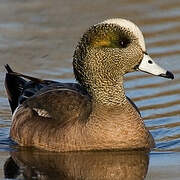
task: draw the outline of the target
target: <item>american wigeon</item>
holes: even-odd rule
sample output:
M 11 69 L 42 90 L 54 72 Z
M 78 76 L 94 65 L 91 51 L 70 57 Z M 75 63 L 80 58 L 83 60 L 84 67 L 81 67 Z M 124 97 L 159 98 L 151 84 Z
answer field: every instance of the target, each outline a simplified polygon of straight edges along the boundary
M 40 79 L 13 72 L 11 68 L 7 65 L 5 66 L 7 70 L 5 84 L 12 112 L 12 124 L 10 132 L 11 138 L 21 146 L 32 146 L 52 151 L 57 151 L 61 152 L 68 151 L 91 150 L 135 149 L 142 148 L 151 149 L 154 145 L 154 141 L 152 136 L 145 126 L 137 107 L 125 94 L 123 86 L 123 75 L 127 73 L 139 70 L 155 75 L 173 79 L 174 77 L 172 73 L 161 68 L 151 59 L 146 50 L 144 39 L 142 33 L 136 25 L 129 20 L 119 19 L 110 19 L 89 28 L 82 37 L 75 50 L 73 58 L 73 66 L 75 77 L 78 83 L 63 83 Z M 30 81 L 23 80 L 28 78 Z

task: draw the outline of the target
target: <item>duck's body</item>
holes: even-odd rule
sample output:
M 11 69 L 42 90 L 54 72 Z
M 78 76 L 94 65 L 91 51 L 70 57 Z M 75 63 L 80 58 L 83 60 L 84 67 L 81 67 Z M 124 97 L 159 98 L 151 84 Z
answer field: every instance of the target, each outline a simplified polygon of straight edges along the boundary
M 137 108 L 131 100 L 125 96 L 123 85 L 123 75 L 128 72 L 134 71 L 138 67 L 144 71 L 147 71 L 147 56 L 150 58 L 145 51 L 145 47 L 142 34 L 138 28 L 132 23 L 126 20 L 119 19 L 118 21 L 110 20 L 94 26 L 89 29 L 84 35 L 76 49 L 73 62 L 75 75 L 79 83 L 62 83 L 37 79 L 13 72 L 9 66 L 6 65 L 7 73 L 5 82 L 9 100 L 13 114 L 10 135 L 12 139 L 22 146 L 33 146 L 47 150 L 63 152 L 66 151 L 92 150 L 117 149 L 133 149 L 144 148 L 149 149 L 154 147 L 154 141 L 150 133 L 145 126 L 143 121 Z M 148 72 L 158 75 L 165 76 L 169 78 L 174 78 L 171 73 L 162 69 L 157 66 L 157 70 Z M 28 82 L 21 77 L 32 80 Z M 125 27 L 121 26 L 122 22 L 126 24 Z M 136 34 L 140 39 L 136 39 Z M 132 32 L 130 27 L 133 27 Z M 121 42 L 121 35 L 123 40 Z
M 93 103 L 87 92 L 78 83 L 58 83 L 60 82 L 37 80 L 27 82 L 23 80 L 19 81 L 21 78 L 11 72 L 12 73 L 6 75 L 6 87 L 14 81 L 19 82 L 18 87 L 25 87 L 18 98 L 17 98 L 19 102 L 13 102 L 13 104 L 21 104 L 13 113 L 13 120 L 10 135 L 17 143 L 23 146 L 34 146 L 49 150 L 62 151 L 89 150 L 116 149 L 125 149 L 150 148 L 154 146 L 154 142 L 151 135 L 144 125 L 143 121 L 139 113 L 130 99 L 126 99 L 126 103 L 120 106 L 114 107 Z

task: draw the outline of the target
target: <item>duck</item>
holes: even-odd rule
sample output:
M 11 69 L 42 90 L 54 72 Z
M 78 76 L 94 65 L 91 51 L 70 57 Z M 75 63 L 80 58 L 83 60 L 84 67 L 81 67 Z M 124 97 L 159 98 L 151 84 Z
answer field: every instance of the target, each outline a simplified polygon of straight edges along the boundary
M 72 62 L 76 83 L 65 83 L 49 80 L 45 80 L 29 76 L 13 71 L 9 64 L 5 65 L 6 70 L 5 85 L 8 98 L 12 113 L 12 122 L 10 130 L 10 138 L 20 146 L 29 147 L 33 147 L 49 151 L 61 152 L 80 151 L 117 150 L 151 149 L 155 147 L 155 143 L 153 137 L 146 126 L 136 105 L 130 98 L 126 96 L 123 84 L 123 76 L 128 73 L 136 71 L 142 71 L 157 76 L 174 79 L 173 73 L 162 68 L 153 60 L 147 52 L 143 35 L 141 31 L 136 24 L 128 20 L 120 18 L 109 19 L 91 26 L 82 36 L 75 49 Z

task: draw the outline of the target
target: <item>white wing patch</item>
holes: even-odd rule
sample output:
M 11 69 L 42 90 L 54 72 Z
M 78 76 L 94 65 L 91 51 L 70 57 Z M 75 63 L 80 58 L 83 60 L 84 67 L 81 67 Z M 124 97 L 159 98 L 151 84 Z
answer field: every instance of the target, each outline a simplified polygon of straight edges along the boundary
M 39 116 L 46 117 L 50 118 L 51 117 L 47 111 L 43 109 L 33 108 L 34 112 L 35 110 Z M 12 121 L 13 120 L 17 112 L 21 110 L 23 107 L 24 109 L 23 105 L 19 105 L 15 110 L 13 113 L 12 117 Z
M 34 112 L 35 110 L 39 116 L 46 117 L 50 118 L 51 117 L 47 111 L 43 109 L 33 108 Z
M 140 45 L 143 51 L 146 51 L 145 43 L 143 35 L 141 31 L 138 27 L 137 25 L 136 25 L 132 22 L 128 20 L 119 18 L 115 18 L 113 19 L 109 19 L 104 21 L 98 24 L 105 24 L 103 23 L 111 24 L 115 24 L 121 27 L 123 27 L 130 31 L 138 38 L 139 42 Z

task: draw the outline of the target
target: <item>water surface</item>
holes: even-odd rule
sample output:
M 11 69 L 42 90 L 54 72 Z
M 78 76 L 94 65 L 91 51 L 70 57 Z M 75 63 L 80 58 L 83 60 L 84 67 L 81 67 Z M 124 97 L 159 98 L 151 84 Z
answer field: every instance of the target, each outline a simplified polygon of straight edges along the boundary
M 0 0 L 0 102 L 0 179 L 4 178 L 3 166 L 10 155 L 15 156 L 13 144 L 8 138 L 9 130 L 11 123 L 11 115 L 3 84 L 5 72 L 3 65 L 8 63 L 17 71 L 42 78 L 50 79 L 69 82 L 74 82 L 72 70 L 72 57 L 74 49 L 81 35 L 89 26 L 108 18 L 113 17 L 121 17 L 129 19 L 138 24 L 143 31 L 146 41 L 148 52 L 160 65 L 174 73 L 176 78 L 172 81 L 138 72 L 127 75 L 125 84 L 127 95 L 131 97 L 139 108 L 146 124 L 154 136 L 157 146 L 150 155 L 150 160 L 144 155 L 146 161 L 140 159 L 140 162 L 147 162 L 141 167 L 149 167 L 146 180 L 179 180 L 180 158 L 180 0 L 149 0 L 145 1 L 139 0 L 124 0 L 120 1 L 116 0 L 112 1 L 104 0 L 99 1 L 65 0 L 57 1 L 59 0 L 33 0 L 29 1 L 21 0 Z M 57 155 L 49 155 L 39 152 L 36 158 L 41 162 L 53 161 L 52 156 L 59 156 Z M 17 155 L 24 164 L 24 160 L 29 163 L 25 157 L 33 157 L 34 153 L 25 155 L 16 149 Z M 117 156 L 104 154 L 108 162 L 112 162 L 118 165 L 117 161 L 112 160 L 112 156 L 122 162 L 121 154 Z M 79 165 L 75 172 L 85 173 L 88 168 L 96 164 L 95 161 L 83 170 Z M 38 166 L 38 172 L 44 172 L 50 176 L 52 172 L 47 171 L 47 167 Z M 94 171 L 90 172 L 99 175 L 101 170 L 97 172 Z M 139 154 L 131 154 L 134 156 L 142 158 Z M 75 157 L 75 163 L 79 161 L 76 155 Z M 57 180 L 60 174 L 55 173 Z M 83 159 L 88 159 L 85 154 Z M 113 171 L 106 171 L 112 174 Z M 44 175 L 44 180 L 48 177 Z M 34 166 L 34 162 L 30 165 Z

